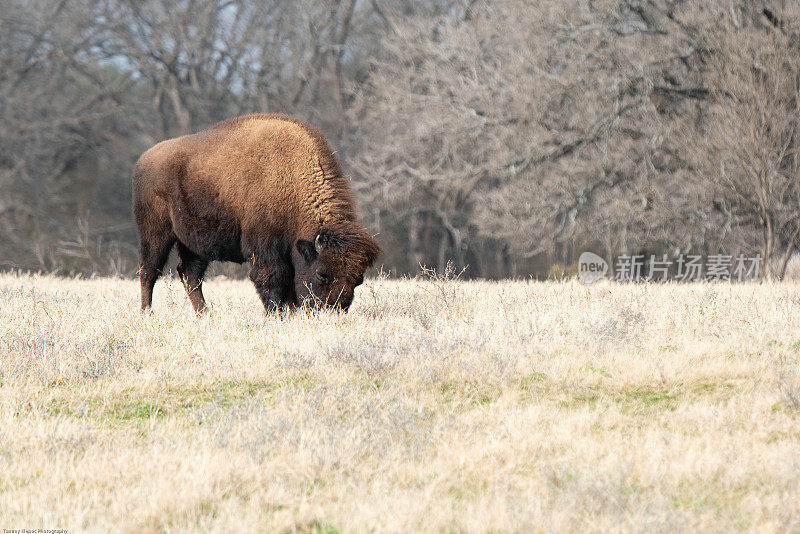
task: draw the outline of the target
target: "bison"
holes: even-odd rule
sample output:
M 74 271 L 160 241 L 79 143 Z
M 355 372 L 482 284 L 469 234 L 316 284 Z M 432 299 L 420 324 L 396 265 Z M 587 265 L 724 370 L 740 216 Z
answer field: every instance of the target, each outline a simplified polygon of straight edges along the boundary
M 326 139 L 316 128 L 284 115 L 252 114 L 224 121 L 204 131 L 160 142 L 145 152 L 135 165 L 133 176 L 133 210 L 139 238 L 139 257 L 142 310 L 151 307 L 153 288 L 175 243 L 180 259 L 177 270 L 194 310 L 200 314 L 206 306 L 202 291 L 202 278 L 210 261 L 251 262 L 250 277 L 267 311 L 294 307 L 305 302 L 347 310 L 353 301 L 355 287 L 362 283 L 364 272 L 380 255 L 380 245 L 357 220 L 350 187 Z

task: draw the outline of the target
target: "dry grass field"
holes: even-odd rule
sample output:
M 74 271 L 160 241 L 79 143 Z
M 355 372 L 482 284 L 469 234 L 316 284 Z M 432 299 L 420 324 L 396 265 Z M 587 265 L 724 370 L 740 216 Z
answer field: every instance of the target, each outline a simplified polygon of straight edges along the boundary
M 369 280 L 359 289 L 350 314 L 299 312 L 286 317 L 265 315 L 250 282 L 212 279 L 205 286 L 212 313 L 196 319 L 180 284 L 171 278 L 157 284 L 153 314 L 139 313 L 137 282 L 113 279 L 78 280 L 5 274 L 0 277 L 0 528 L 65 528 L 71 531 L 351 532 L 462 531 L 800 531 L 800 284 L 582 285 L 577 283 L 416 281 Z

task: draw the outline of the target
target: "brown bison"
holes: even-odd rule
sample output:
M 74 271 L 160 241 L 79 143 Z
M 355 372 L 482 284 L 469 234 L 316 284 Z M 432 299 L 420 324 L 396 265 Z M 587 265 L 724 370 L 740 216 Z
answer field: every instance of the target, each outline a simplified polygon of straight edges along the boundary
M 326 305 L 347 309 L 353 300 L 354 288 L 363 282 L 363 274 L 381 252 L 378 243 L 357 220 L 348 181 L 321 132 L 295 119 L 280 115 L 253 114 L 228 120 L 198 133 L 164 141 L 147 150 L 136 163 L 133 176 L 133 209 L 139 236 L 141 303 L 143 311 L 151 305 L 153 287 L 175 243 L 180 260 L 177 270 L 197 313 L 206 308 L 201 286 L 204 273 L 210 261 L 252 262 L 250 277 L 267 311 L 309 302 L 316 306 Z

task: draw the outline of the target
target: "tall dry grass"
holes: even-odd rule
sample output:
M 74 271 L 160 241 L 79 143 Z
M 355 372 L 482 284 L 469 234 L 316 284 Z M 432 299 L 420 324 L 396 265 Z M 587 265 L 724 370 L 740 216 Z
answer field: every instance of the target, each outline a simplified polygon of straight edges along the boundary
M 72 531 L 415 531 L 619 531 L 732 530 L 791 531 L 800 529 L 800 284 L 636 285 L 513 282 L 391 281 L 371 280 L 358 290 L 352 312 L 266 316 L 248 282 L 211 280 L 205 290 L 213 312 L 196 319 L 178 282 L 159 282 L 152 316 L 139 313 L 137 283 L 121 279 L 69 280 L 43 276 L 0 275 L 0 528 L 64 527 Z

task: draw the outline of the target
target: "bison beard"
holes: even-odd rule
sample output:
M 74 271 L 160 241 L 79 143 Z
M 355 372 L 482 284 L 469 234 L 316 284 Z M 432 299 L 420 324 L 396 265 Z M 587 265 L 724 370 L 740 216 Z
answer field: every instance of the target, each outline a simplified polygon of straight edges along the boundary
M 199 313 L 207 307 L 202 292 L 202 277 L 210 261 L 252 262 L 250 277 L 266 309 L 290 308 L 307 301 L 316 306 L 332 306 L 347 309 L 353 300 L 353 289 L 363 281 L 363 274 L 381 252 L 377 242 L 356 219 L 350 188 L 326 140 L 319 131 L 297 120 L 281 115 L 253 114 L 229 120 L 198 133 L 164 141 L 145 152 L 135 166 L 133 176 L 133 205 L 140 246 L 141 309 L 151 307 L 153 287 L 176 243 L 180 260 L 177 270 L 194 309 Z

